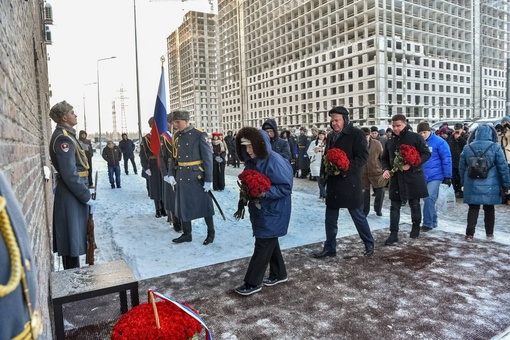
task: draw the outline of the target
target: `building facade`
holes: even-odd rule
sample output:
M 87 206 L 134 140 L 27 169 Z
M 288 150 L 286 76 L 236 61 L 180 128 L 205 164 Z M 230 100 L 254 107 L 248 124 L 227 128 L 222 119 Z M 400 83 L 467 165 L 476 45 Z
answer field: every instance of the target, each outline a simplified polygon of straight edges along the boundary
M 217 15 L 191 11 L 185 15 L 182 25 L 167 38 L 170 105 L 170 111 L 180 108 L 189 110 L 191 120 L 195 125 L 209 132 L 221 130 L 221 107 L 219 98 L 218 59 L 218 34 Z
M 421 120 L 468 119 L 501 116 L 505 114 L 506 62 L 508 55 L 508 3 L 503 0 L 481 0 L 439 1 L 417 0 L 406 1 L 394 0 L 380 1 L 328 0 L 220 0 L 218 4 L 220 32 L 221 97 L 223 126 L 225 130 L 236 129 L 242 126 L 260 126 L 265 119 L 272 116 L 280 126 L 293 129 L 303 126 L 327 127 L 327 110 L 339 104 L 350 109 L 353 121 L 360 125 L 389 126 L 392 114 L 404 113 L 413 125 Z

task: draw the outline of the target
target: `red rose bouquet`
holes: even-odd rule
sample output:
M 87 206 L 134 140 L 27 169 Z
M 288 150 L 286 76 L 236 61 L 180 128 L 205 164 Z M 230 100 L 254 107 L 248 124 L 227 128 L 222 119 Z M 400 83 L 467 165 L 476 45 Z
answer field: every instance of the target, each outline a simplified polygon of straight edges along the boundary
M 323 156 L 323 160 L 325 165 L 325 173 L 331 176 L 335 176 L 341 174 L 349 169 L 350 161 L 346 154 L 342 149 L 336 148 L 332 148 L 327 151 L 326 155 Z
M 417 166 L 421 163 L 421 159 L 420 154 L 417 149 L 413 146 L 405 144 L 401 144 L 400 149 L 395 152 L 395 157 L 393 163 L 393 168 L 389 171 L 392 175 L 398 171 L 402 171 L 402 167 L 406 164 L 413 166 Z
M 240 195 L 238 203 L 238 210 L 234 213 L 234 217 L 236 220 L 243 219 L 244 215 L 245 207 L 250 201 L 255 203 L 256 207 L 260 209 L 261 208 L 259 199 L 263 194 L 269 190 L 271 186 L 271 182 L 269 178 L 255 170 L 244 170 L 238 177 L 239 179 L 238 184 L 240 188 Z

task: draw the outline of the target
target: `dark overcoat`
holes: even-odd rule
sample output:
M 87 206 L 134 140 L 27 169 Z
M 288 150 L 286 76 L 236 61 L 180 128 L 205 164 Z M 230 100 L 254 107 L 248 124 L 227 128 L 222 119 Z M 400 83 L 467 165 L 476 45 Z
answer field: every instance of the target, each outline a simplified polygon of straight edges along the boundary
M 409 130 L 408 124 L 398 136 L 393 133 L 391 138 L 387 141 L 382 158 L 382 166 L 383 170 L 391 170 L 393 165 L 396 151 L 400 150 L 400 146 L 403 144 L 414 146 L 420 154 L 421 162 L 418 166 L 412 166 L 408 171 L 398 171 L 394 173 L 390 179 L 389 186 L 389 194 L 390 200 L 405 202 L 410 199 L 424 198 L 429 196 L 422 166 L 431 156 L 428 146 L 422 136 Z
M 161 135 L 162 143 L 162 147 L 160 151 L 160 158 L 161 170 L 162 176 L 170 176 L 170 168 L 173 168 L 175 165 L 173 157 L 173 142 L 171 134 L 167 131 Z M 173 187 L 168 183 L 164 181 L 163 184 L 163 200 L 165 209 L 175 214 L 175 191 Z
M 349 169 L 341 174 L 334 176 L 328 176 L 326 184 L 326 205 L 330 208 L 352 208 L 361 207 L 363 203 L 361 173 L 362 167 L 367 163 L 368 153 L 366 138 L 364 132 L 352 125 L 352 123 L 348 123 L 339 134 L 335 141 L 332 133 L 327 136 L 325 155 L 329 149 L 338 148 L 345 152 L 349 160 Z M 321 174 L 324 174 L 324 164 L 322 161 L 321 168 Z
M 209 217 L 214 215 L 214 209 L 212 200 L 208 193 L 204 192 L 203 186 L 204 182 L 212 182 L 213 157 L 210 146 L 207 140 L 207 133 L 192 126 L 174 134 L 175 151 L 174 156 L 176 163 L 175 169 L 170 168 L 169 173 L 175 177 L 176 181 L 176 195 L 175 214 L 182 222 L 186 222 L 203 217 Z
M 49 148 L 51 161 L 56 171 L 58 172 L 54 198 L 53 219 L 53 241 L 54 251 L 60 256 L 77 256 L 85 254 L 86 248 L 86 233 L 89 209 L 86 203 L 91 197 L 88 185 L 88 161 L 84 151 L 76 139 L 74 129 L 58 124 L 51 138 Z
M 126 159 L 130 159 L 134 157 L 135 146 L 134 142 L 130 139 L 126 139 L 128 140 L 121 140 L 118 145 L 123 154 L 123 155 L 125 158 Z
M 297 143 L 298 149 L 297 164 L 297 169 L 301 170 L 305 170 L 309 169 L 309 160 L 307 152 L 310 142 L 310 141 L 306 135 L 302 134 L 298 137 Z
M 36 285 L 37 281 L 35 264 L 32 253 L 30 240 L 27 233 L 25 220 L 23 214 L 9 183 L 2 172 L 0 170 L 0 194 L 5 200 L 6 205 L 5 208 L 10 225 L 5 225 L 6 231 L 6 235 L 12 232 L 15 242 L 12 244 L 19 248 L 21 258 L 19 262 L 23 265 L 26 277 L 28 291 L 33 310 L 37 310 L 37 289 Z M 30 316 L 27 306 L 27 302 L 24 295 L 24 290 L 21 281 L 14 282 L 13 290 L 0 297 L 0 339 L 13 339 L 24 331 L 26 323 L 30 324 Z M 0 233 L 0 285 L 6 285 L 11 277 L 11 258 L 8 244 L 5 238 Z
M 151 135 L 150 133 L 143 137 L 140 150 L 140 159 L 143 171 L 150 169 L 151 174 L 148 179 L 149 185 L 149 195 L 152 200 L 159 201 L 163 199 L 163 181 L 162 177 L 161 172 L 158 166 L 158 161 L 154 154 L 150 148 L 151 139 Z

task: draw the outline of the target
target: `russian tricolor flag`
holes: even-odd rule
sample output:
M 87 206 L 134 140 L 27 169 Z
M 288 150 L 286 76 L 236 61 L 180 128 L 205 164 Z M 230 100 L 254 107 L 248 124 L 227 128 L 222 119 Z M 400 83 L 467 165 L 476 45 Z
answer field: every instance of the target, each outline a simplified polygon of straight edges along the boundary
M 150 148 L 154 155 L 158 160 L 158 164 L 159 166 L 160 142 L 160 135 L 168 131 L 167 115 L 166 104 L 166 95 L 164 75 L 164 68 L 162 65 L 161 70 L 161 74 L 154 112 L 154 122 L 151 129 L 151 135 Z

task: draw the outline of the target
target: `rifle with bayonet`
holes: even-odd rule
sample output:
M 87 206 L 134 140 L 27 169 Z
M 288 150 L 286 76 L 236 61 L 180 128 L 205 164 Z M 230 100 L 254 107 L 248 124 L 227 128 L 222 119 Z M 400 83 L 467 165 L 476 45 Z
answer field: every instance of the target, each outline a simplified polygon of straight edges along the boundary
M 96 248 L 94 228 L 94 223 L 93 214 L 91 211 L 91 207 L 89 207 L 89 217 L 87 227 L 87 232 L 86 239 L 87 243 L 86 248 L 86 264 L 94 265 L 94 252 Z M 91 194 L 91 198 L 95 201 L 97 193 L 98 177 L 98 173 L 96 170 L 95 174 L 94 185 L 94 192 Z

